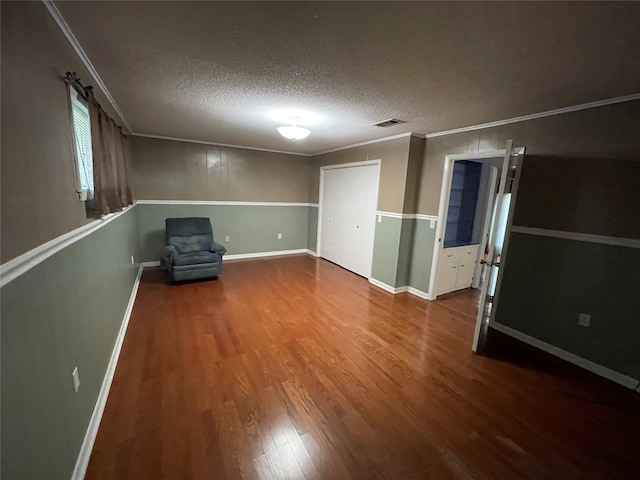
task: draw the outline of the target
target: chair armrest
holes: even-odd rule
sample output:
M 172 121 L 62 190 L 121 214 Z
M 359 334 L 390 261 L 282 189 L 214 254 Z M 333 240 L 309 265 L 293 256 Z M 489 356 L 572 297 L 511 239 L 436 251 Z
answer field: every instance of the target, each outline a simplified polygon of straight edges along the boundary
M 174 257 L 179 255 L 179 253 L 177 249 L 173 245 L 169 245 L 164 247 L 161 255 L 161 259 L 167 266 L 173 264 L 173 259 Z
M 210 247 L 210 251 L 218 254 L 222 256 L 223 255 L 227 252 L 227 250 L 224 246 L 220 244 L 215 242 L 211 242 Z

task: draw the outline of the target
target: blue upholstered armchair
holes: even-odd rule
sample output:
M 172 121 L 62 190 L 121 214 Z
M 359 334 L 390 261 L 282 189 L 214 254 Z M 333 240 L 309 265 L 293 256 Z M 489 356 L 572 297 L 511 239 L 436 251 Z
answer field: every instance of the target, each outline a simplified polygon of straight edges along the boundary
M 166 229 L 166 239 L 167 245 L 163 250 L 161 258 L 161 265 L 163 269 L 169 272 L 172 281 L 199 279 L 219 276 L 222 272 L 223 256 L 226 252 L 226 248 L 213 240 L 213 233 L 209 218 L 201 217 L 194 217 L 190 218 L 169 218 L 165 219 Z

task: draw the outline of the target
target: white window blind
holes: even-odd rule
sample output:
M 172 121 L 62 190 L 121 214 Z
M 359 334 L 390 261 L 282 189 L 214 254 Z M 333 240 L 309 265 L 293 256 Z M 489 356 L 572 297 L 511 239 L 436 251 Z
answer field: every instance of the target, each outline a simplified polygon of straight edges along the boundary
M 88 193 L 89 198 L 93 198 L 94 186 L 92 149 L 90 120 L 87 106 L 83 99 L 80 98 L 75 90 L 71 87 L 71 100 L 73 124 L 76 154 L 78 165 L 78 172 L 80 188 Z

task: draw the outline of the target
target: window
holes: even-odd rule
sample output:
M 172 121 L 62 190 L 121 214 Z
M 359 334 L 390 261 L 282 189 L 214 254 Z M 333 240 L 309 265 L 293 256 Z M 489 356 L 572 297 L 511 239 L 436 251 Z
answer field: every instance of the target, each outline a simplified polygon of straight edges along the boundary
M 78 94 L 74 88 L 70 87 L 71 108 L 73 123 L 73 135 L 75 144 L 78 179 L 78 188 L 81 200 L 92 199 L 94 190 L 93 167 L 92 146 L 90 122 L 88 107 L 86 101 Z

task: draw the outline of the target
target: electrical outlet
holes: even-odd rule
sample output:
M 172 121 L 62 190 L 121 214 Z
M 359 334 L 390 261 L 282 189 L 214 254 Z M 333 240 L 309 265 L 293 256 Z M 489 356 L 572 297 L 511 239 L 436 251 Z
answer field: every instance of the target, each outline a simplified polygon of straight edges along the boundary
M 282 239 L 282 234 L 280 233 L 278 233 L 277 237 L 278 239 Z
M 80 381 L 79 376 L 78 367 L 75 367 L 72 373 L 72 375 L 74 391 L 77 392 L 80 386 Z
M 131 255 L 131 264 L 135 264 L 134 257 L 134 255 Z
M 578 319 L 578 325 L 585 327 L 590 327 L 590 314 L 580 313 Z
M 436 228 L 435 227 L 435 220 L 430 220 L 430 225 L 429 223 L 430 229 Z
M 225 237 L 225 242 L 229 242 L 230 241 L 230 237 L 231 236 L 227 235 Z

